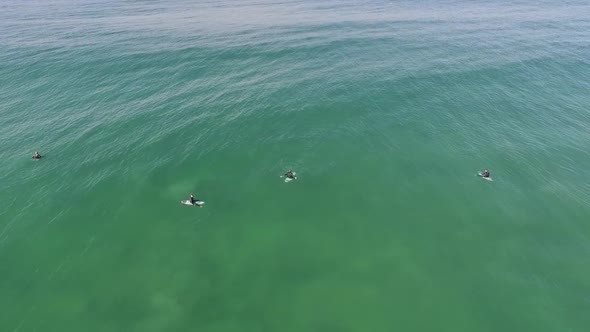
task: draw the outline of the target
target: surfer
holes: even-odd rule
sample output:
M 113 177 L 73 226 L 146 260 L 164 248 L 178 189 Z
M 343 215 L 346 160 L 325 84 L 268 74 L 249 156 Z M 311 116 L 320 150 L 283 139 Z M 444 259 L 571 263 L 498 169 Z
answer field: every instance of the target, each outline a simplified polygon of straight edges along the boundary
M 287 173 L 286 172 L 285 177 L 289 178 L 290 179 L 295 179 L 295 176 L 292 170 L 289 169 Z
M 193 194 L 190 194 L 189 199 L 187 200 L 181 200 L 180 203 L 184 205 L 194 206 L 201 207 L 206 202 L 202 201 L 201 201 L 195 198 Z
M 35 151 L 32 157 L 34 159 L 41 159 L 42 156 L 36 151 Z
M 489 178 L 490 177 L 490 173 L 489 169 L 485 169 L 482 174 L 481 176 L 485 178 Z

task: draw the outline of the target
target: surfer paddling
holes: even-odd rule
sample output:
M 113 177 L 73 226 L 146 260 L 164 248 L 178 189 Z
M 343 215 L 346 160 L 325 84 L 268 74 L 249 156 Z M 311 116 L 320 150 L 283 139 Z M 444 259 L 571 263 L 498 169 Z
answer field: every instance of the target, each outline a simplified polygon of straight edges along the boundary
M 32 157 L 32 159 L 36 159 L 37 160 L 42 158 L 42 156 L 36 151 L 35 151 Z
M 490 171 L 489 169 L 485 169 L 482 173 L 481 176 L 484 178 L 490 178 Z

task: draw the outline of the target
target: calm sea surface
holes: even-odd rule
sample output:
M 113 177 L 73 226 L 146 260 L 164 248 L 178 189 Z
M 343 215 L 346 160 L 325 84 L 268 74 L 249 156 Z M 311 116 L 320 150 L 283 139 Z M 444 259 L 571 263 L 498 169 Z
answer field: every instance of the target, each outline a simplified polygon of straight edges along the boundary
M 453 332 L 590 331 L 590 4 L 586 1 L 454 1 L 302 0 L 190 1 L 0 1 L 0 331 L 38 331 L 361 332 L 422 331 Z M 207 202 L 203 208 L 179 205 L 190 193 Z M 292 167 L 299 178 L 287 184 L 279 176 Z M 494 181 L 488 183 L 475 174 L 490 167 Z M 36 162 L 30 158 L 36 149 L 46 157 Z

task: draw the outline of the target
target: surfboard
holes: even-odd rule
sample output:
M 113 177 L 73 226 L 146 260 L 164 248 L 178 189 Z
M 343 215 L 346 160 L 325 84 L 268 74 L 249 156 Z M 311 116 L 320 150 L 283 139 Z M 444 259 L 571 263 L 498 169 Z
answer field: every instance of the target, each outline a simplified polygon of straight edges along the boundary
M 489 181 L 493 181 L 494 180 L 490 177 L 483 177 L 483 173 L 482 172 L 478 172 L 478 176 L 484 179 L 485 180 Z
M 195 204 L 193 204 L 189 201 L 191 200 L 184 200 L 180 201 L 182 203 L 180 204 L 192 206 L 193 205 L 197 206 L 201 206 L 205 204 L 205 202 L 203 201 L 195 201 Z

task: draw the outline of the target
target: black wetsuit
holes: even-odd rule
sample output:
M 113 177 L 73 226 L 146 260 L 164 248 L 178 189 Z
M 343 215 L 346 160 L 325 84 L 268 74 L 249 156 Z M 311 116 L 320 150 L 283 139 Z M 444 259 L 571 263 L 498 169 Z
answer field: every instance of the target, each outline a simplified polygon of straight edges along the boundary
M 483 172 L 482 177 L 486 178 L 490 177 L 490 172 Z
M 284 175 L 288 178 L 294 178 L 294 174 L 291 172 L 289 172 Z
M 194 197 L 190 197 L 190 201 L 192 205 L 193 204 L 194 205 L 196 201 Z

